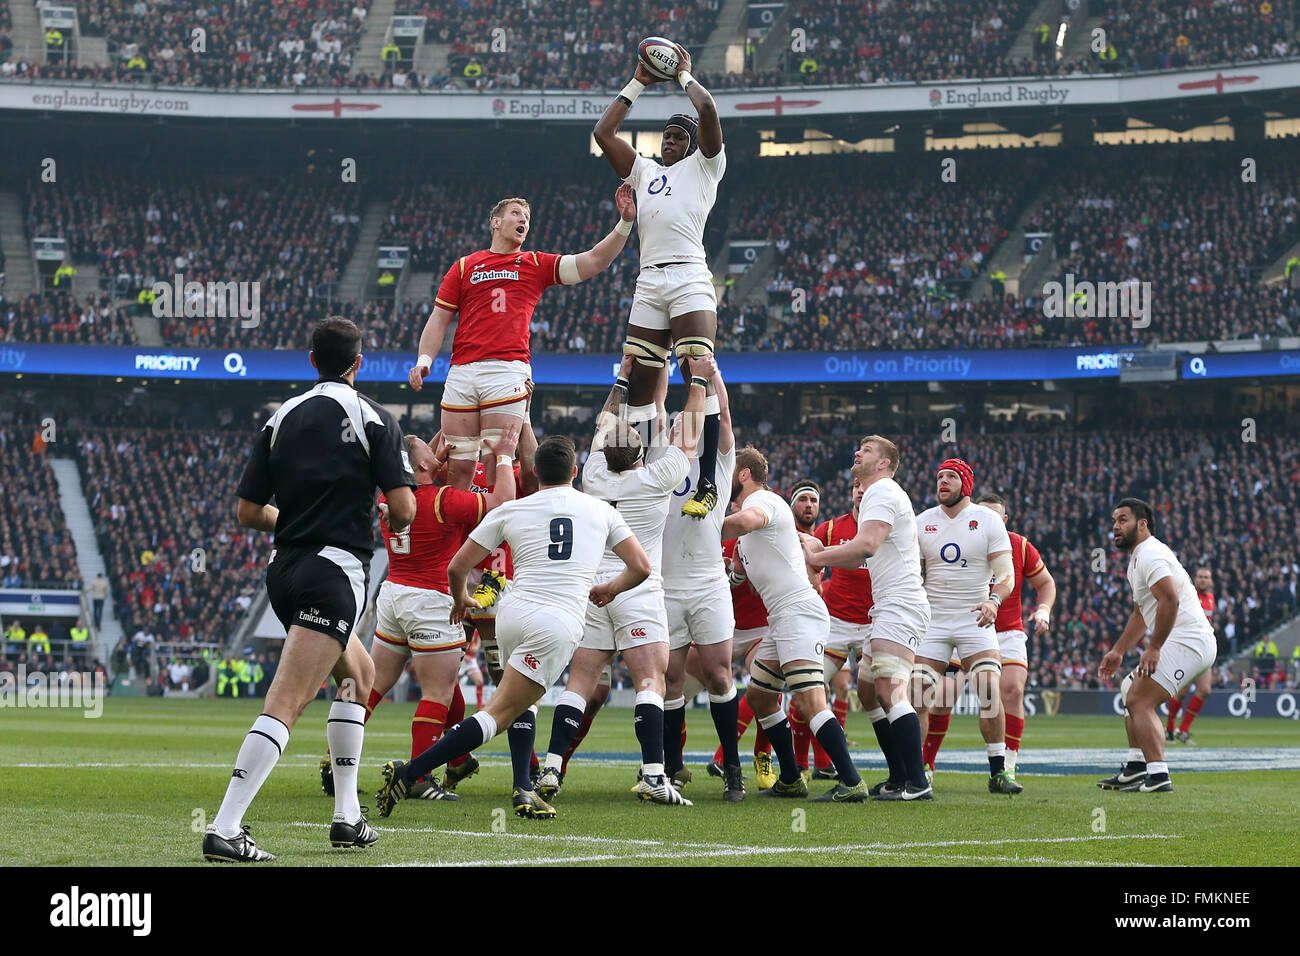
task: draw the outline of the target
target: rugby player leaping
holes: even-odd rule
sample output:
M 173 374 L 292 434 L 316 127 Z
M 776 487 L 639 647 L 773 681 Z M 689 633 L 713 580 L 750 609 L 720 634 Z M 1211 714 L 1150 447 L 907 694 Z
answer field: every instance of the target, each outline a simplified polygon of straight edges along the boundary
M 713 97 L 690 75 L 691 55 L 678 45 L 679 67 L 676 78 L 698 113 L 699 120 L 685 114 L 671 115 L 663 132 L 660 164 L 641 156 L 616 134 L 636 98 L 646 86 L 659 81 L 638 61 L 634 77 L 608 107 L 594 130 L 594 137 L 617 174 L 635 189 L 640 225 L 640 270 L 623 351 L 636 360 L 629 388 L 627 420 L 646 429 L 656 416 L 654 393 L 659 371 L 667 362 L 671 344 L 686 381 L 691 377 L 690 359 L 713 354 L 717 323 L 717 302 L 703 243 L 703 232 L 726 166 L 721 125 Z M 698 449 L 701 478 L 693 496 L 682 505 L 682 513 L 703 520 L 718 502 L 714 476 L 720 432 L 720 411 L 712 383 L 707 392 L 705 424 Z M 641 436 L 648 445 L 651 436 L 646 432 Z
M 438 290 L 434 308 L 420 336 L 418 358 L 408 374 L 408 383 L 419 392 L 434 363 L 449 325 L 459 311 L 460 318 L 452 344 L 451 362 L 441 404 L 441 430 L 450 449 L 448 484 L 467 491 L 481 452 L 488 475 L 495 471 L 490 445 L 498 440 L 510 419 L 523 420 L 531 376 L 529 342 L 531 316 L 545 288 L 557 284 L 573 285 L 605 271 L 623 249 L 636 215 L 632 188 L 624 184 L 616 193 L 616 204 L 622 219 L 610 233 L 584 253 L 563 255 L 522 251 L 530 226 L 531 211 L 527 199 L 509 198 L 499 201 L 490 212 L 491 246 L 456 260 L 447 271 Z

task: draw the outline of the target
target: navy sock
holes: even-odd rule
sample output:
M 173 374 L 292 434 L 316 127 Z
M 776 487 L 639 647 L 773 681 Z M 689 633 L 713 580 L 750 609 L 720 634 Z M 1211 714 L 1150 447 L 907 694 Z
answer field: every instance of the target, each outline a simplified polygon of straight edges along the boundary
M 515 789 L 528 790 L 533 789 L 530 772 L 532 764 L 536 717 L 530 707 L 514 720 L 508 729 L 507 734 L 513 771 L 514 785 Z
M 900 787 L 905 784 L 907 776 L 903 763 L 899 758 L 896 752 L 891 732 L 891 726 L 887 718 L 883 717 L 871 723 L 880 748 L 885 757 L 889 771 L 889 783 L 891 787 Z
M 994 756 L 989 756 L 988 758 L 990 769 L 990 775 L 995 776 L 1005 770 L 1005 754 L 1001 754 Z
M 403 775 L 408 784 L 412 784 L 452 759 L 472 752 L 485 742 L 483 729 L 478 720 L 470 718 L 461 721 L 448 731 L 428 749 L 413 759 L 403 767 Z
M 914 787 L 923 788 L 928 786 L 925 776 L 922 752 L 922 738 L 919 719 L 915 711 L 902 715 L 890 724 L 890 734 L 905 770 L 908 783 Z
M 815 733 L 816 738 L 832 761 L 836 769 L 840 782 L 849 787 L 855 786 L 862 779 L 852 762 L 844 731 L 833 716 L 826 720 Z
M 699 474 L 706 477 L 711 481 L 715 481 L 718 449 L 720 437 L 720 414 L 705 415 L 704 424 L 700 440 L 698 444 Z
M 724 766 L 740 766 L 736 728 L 738 723 L 739 695 L 734 695 L 728 702 L 710 702 L 710 711 L 722 748 Z
M 681 738 L 685 720 L 686 711 L 685 706 L 664 709 L 663 713 L 662 734 L 663 756 L 666 773 L 671 775 L 684 768 Z
M 780 770 L 779 780 L 783 783 L 793 783 L 801 774 L 796 760 L 792 732 L 787 718 L 783 715 L 779 722 L 764 729 L 778 759 Z
M 550 739 L 547 753 L 552 754 L 563 755 L 568 753 L 569 748 L 580 727 L 584 716 L 584 712 L 569 704 L 561 703 L 555 707 Z
M 643 702 L 635 705 L 634 714 L 634 727 L 641 749 L 643 765 L 650 764 L 660 764 L 664 762 L 665 710 L 656 704 Z

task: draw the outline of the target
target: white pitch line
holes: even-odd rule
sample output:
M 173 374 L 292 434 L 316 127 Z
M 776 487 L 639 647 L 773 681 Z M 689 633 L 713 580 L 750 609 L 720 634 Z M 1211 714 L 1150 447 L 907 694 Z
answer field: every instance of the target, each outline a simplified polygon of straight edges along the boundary
M 592 843 L 658 847 L 669 846 L 690 846 L 683 844 L 673 844 L 662 841 L 625 839 L 563 834 L 541 834 L 499 833 L 431 828 L 404 828 L 374 826 L 373 828 L 382 833 L 416 833 L 496 839 L 587 842 Z M 330 824 L 302 821 L 294 821 L 289 825 L 300 827 L 322 828 Z M 700 846 L 717 848 L 731 846 L 726 844 L 704 844 Z

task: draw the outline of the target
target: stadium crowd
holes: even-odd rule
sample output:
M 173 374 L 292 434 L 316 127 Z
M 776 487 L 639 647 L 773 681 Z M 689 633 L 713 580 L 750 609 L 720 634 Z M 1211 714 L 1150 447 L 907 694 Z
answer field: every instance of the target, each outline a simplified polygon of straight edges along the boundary
M 0 425 L 0 588 L 54 587 L 66 588 L 79 586 L 80 578 L 75 551 L 59 501 L 58 485 L 46 459 L 48 445 L 42 436 L 43 426 Z
M 240 478 L 250 442 L 249 431 L 115 427 L 84 430 L 76 442 L 77 458 L 100 549 L 108 566 L 116 611 L 125 634 L 164 641 L 225 641 L 247 610 L 261 581 L 270 547 L 270 537 L 238 527 L 232 518 L 231 493 Z

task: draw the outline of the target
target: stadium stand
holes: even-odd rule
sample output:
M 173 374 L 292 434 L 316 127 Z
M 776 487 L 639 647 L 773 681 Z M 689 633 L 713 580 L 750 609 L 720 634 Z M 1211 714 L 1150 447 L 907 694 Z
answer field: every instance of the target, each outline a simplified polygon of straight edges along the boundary
M 124 633 L 131 637 L 144 630 L 158 641 L 224 641 L 230 636 L 260 585 L 271 543 L 268 536 L 240 528 L 233 519 L 232 494 L 242 472 L 252 432 L 197 429 L 109 427 L 85 430 L 76 441 L 78 464 Z M 195 548 L 202 549 L 200 571 L 194 556 Z
M 40 425 L 25 426 L 0 426 L 0 588 L 73 588 L 81 586 L 75 551 L 59 501 L 57 482 L 45 461 L 46 445 L 40 438 Z

